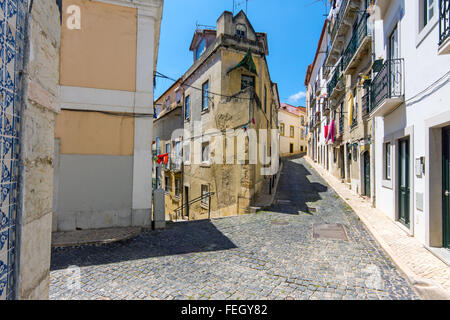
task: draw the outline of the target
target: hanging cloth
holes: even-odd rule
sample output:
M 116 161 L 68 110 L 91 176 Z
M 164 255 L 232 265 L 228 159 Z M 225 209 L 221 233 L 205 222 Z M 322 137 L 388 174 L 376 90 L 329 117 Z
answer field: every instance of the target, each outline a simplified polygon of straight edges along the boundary
M 328 135 L 329 126 L 327 125 L 325 125 L 324 128 L 324 138 L 327 139 Z
M 166 166 L 168 163 L 168 155 L 169 155 L 167 152 L 166 154 L 160 155 L 158 155 L 158 159 L 157 163 L 160 164 L 161 164 L 163 161 Z
M 331 122 L 330 137 L 333 144 L 335 140 L 335 122 L 333 119 Z
M 353 93 L 351 93 L 349 98 L 348 109 L 348 126 L 351 127 L 353 118 L 353 106 L 354 108 L 353 101 Z

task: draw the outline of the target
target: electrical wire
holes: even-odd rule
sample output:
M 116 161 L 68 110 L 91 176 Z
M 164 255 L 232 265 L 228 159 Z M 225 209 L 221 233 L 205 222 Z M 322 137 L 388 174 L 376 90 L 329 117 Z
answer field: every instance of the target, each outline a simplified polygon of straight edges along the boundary
M 209 94 L 226 98 L 233 99 L 249 100 L 253 100 L 254 98 L 239 97 L 226 95 L 221 94 L 212 92 L 208 90 L 209 91 L 204 91 L 203 88 L 199 88 L 185 83 L 182 83 L 181 86 L 185 86 L 199 91 L 206 92 Z M 161 78 L 170 80 L 174 82 L 179 81 L 161 73 L 157 71 L 155 73 L 155 76 Z

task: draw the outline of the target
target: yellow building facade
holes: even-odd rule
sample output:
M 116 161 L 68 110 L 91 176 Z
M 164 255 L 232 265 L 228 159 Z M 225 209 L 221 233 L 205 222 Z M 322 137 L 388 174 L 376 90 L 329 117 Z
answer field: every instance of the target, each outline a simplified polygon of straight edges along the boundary
M 150 226 L 152 196 L 151 179 L 153 100 L 153 75 L 156 65 L 163 5 L 163 0 L 132 1 L 104 0 L 62 0 L 61 58 L 60 67 L 59 96 L 61 112 L 58 117 L 55 131 L 57 158 L 55 169 L 55 193 L 53 231 L 62 231 L 127 226 Z

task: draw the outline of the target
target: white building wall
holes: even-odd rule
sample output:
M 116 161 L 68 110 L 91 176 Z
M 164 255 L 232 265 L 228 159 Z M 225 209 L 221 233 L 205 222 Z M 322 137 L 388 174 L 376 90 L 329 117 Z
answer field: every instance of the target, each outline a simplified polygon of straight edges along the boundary
M 419 31 L 420 11 L 420 1 L 393 1 L 390 7 L 385 14 L 383 23 L 377 22 L 375 40 L 376 58 L 386 57 L 387 47 L 387 39 L 394 25 L 398 22 L 400 57 L 405 59 L 404 75 L 405 79 L 405 103 L 384 118 L 376 118 L 376 184 L 377 197 L 376 206 L 387 214 L 391 219 L 396 219 L 396 199 L 397 195 L 396 184 L 396 164 L 398 160 L 396 147 L 391 151 L 392 157 L 392 182 L 383 180 L 384 165 L 383 150 L 383 142 L 390 139 L 394 143 L 404 135 L 410 134 L 411 143 L 410 152 L 410 168 L 413 178 L 411 182 L 411 227 L 409 231 L 424 244 L 439 246 L 440 239 L 438 221 L 443 209 L 436 207 L 434 211 L 429 209 L 438 202 L 440 196 L 430 192 L 430 186 L 443 183 L 432 174 L 441 167 L 440 162 L 429 147 L 431 141 L 429 127 L 449 125 L 450 121 L 450 89 L 448 73 L 450 69 L 450 55 L 438 55 L 439 24 L 438 9 L 438 1 L 435 1 L 435 16 L 422 31 Z M 425 173 L 420 177 L 416 176 L 414 164 L 415 158 L 425 157 Z M 416 201 L 423 196 L 424 203 L 423 210 L 418 209 Z M 434 84 L 430 90 L 424 91 Z

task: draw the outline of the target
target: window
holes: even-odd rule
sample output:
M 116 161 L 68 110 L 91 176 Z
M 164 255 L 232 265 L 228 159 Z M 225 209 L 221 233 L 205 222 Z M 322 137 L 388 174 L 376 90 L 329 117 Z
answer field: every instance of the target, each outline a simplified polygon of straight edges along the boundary
M 210 153 L 209 142 L 205 142 L 203 143 L 202 144 L 202 162 L 208 162 L 210 159 Z
M 179 141 L 175 143 L 175 164 L 177 167 L 177 169 L 179 169 L 181 165 L 181 142 Z
M 183 154 L 184 158 L 184 162 L 190 162 L 190 146 L 189 142 L 188 142 L 184 144 L 184 152 Z
M 185 118 L 187 121 L 190 117 L 190 96 L 187 96 L 185 100 Z
M 292 139 L 295 135 L 295 130 L 294 126 L 290 126 L 290 136 Z
M 283 136 L 285 135 L 285 126 L 282 122 L 280 125 L 280 135 Z
M 241 80 L 241 90 L 243 90 L 249 87 L 250 87 L 254 88 L 255 84 L 255 77 L 252 76 L 242 75 Z
M 180 180 L 181 179 L 177 178 L 175 180 L 175 197 L 179 198 L 181 193 L 181 185 Z
M 204 205 L 208 206 L 209 204 L 209 198 L 207 196 L 209 192 L 209 186 L 207 185 L 201 185 L 201 195 L 202 197 L 201 204 Z
M 170 108 L 171 100 L 170 102 L 170 97 L 167 97 L 166 100 L 166 109 L 169 109 Z
M 305 124 L 305 120 L 304 116 L 301 116 L 301 125 L 304 126 Z
M 202 111 L 207 110 L 209 106 L 209 80 L 202 85 Z
M 422 7 L 423 13 L 423 24 L 422 28 L 426 26 L 434 16 L 435 12 L 435 0 L 422 0 L 423 4 L 423 9 Z
M 301 129 L 300 133 L 301 131 L 300 139 L 303 140 L 305 139 L 305 133 L 304 129 Z
M 206 50 L 205 39 L 202 39 L 196 50 L 196 59 L 197 61 L 204 52 Z
M 358 111 L 357 96 L 357 88 L 353 89 L 353 101 L 352 118 L 352 126 L 356 126 L 357 124 Z
M 241 24 L 238 24 L 236 27 L 236 36 L 242 38 L 246 38 L 247 29 L 245 25 Z
M 385 153 L 384 163 L 385 169 L 385 180 L 391 180 L 391 144 L 389 143 L 385 143 L 384 149 Z
M 170 192 L 170 178 L 168 177 L 163 178 L 165 179 L 165 189 L 164 189 L 166 193 Z
M 181 99 L 181 93 L 182 92 L 178 91 L 176 93 L 176 102 L 179 103 L 180 103 Z

